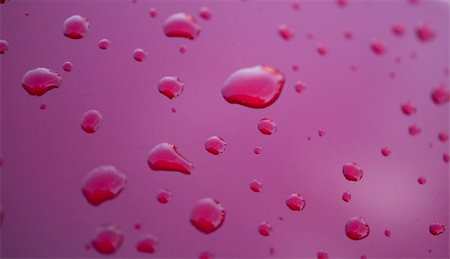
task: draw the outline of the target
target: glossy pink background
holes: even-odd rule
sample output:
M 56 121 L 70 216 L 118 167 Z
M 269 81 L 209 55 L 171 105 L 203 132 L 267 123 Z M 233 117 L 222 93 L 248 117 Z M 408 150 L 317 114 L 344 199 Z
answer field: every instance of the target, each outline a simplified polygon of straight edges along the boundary
M 300 11 L 292 10 L 290 1 L 137 1 L 52 1 L 12 0 L 1 6 L 1 38 L 9 42 L 10 50 L 1 57 L 1 149 L 4 159 L 1 175 L 1 203 L 5 216 L 1 232 L 1 257 L 102 257 L 94 250 L 84 250 L 97 226 L 106 223 L 118 224 L 125 232 L 125 241 L 114 257 L 146 257 L 133 247 L 142 235 L 151 234 L 159 238 L 159 245 L 153 257 L 195 258 L 203 249 L 209 249 L 218 257 L 269 257 L 269 248 L 276 249 L 273 257 L 315 258 L 318 250 L 326 250 L 331 258 L 358 258 L 362 255 L 372 258 L 449 258 L 449 166 L 441 160 L 449 145 L 438 141 L 437 134 L 441 131 L 449 132 L 449 105 L 435 106 L 430 99 L 431 89 L 439 82 L 449 83 L 444 71 L 449 62 L 449 5 L 443 1 L 424 1 L 414 6 L 406 0 L 390 1 L 352 1 L 343 9 L 333 1 L 301 1 Z M 285 87 L 278 101 L 267 109 L 252 109 L 227 103 L 221 96 L 222 83 L 236 69 L 264 64 L 280 68 L 286 76 Z M 95 208 L 87 203 L 80 191 L 81 181 L 90 170 L 101 165 L 114 165 L 128 176 L 128 186 L 117 198 Z M 161 142 L 173 143 L 184 156 L 195 164 L 195 172 L 189 176 L 174 172 L 153 172 L 148 167 L 145 159 L 150 149 Z M 225 225 L 210 235 L 201 234 L 188 222 L 192 206 L 202 197 L 214 197 L 226 208 Z M 58 71 L 63 77 L 63 86 L 38 98 L 28 95 L 20 85 L 22 77 L 28 70 L 43 66 Z M 202 30 L 196 40 L 164 37 L 161 25 L 169 15 L 181 11 L 195 15 Z M 85 16 L 90 20 L 90 33 L 85 39 L 73 40 L 63 37 L 62 26 L 65 19 L 74 14 Z M 354 216 L 364 216 L 371 229 L 370 235 L 362 241 L 349 240 L 344 233 L 345 221 Z M 157 82 L 165 75 L 177 75 L 185 84 L 185 92 L 171 101 L 157 91 Z M 81 114 L 90 109 L 98 109 L 105 119 L 97 133 L 90 135 L 80 129 Z M 417 40 L 413 30 L 420 20 L 426 20 L 437 29 L 437 38 L 425 44 Z M 221 136 L 229 145 L 222 155 L 214 156 L 204 151 L 204 140 L 213 135 Z M 356 161 L 365 172 L 360 182 L 347 182 L 341 172 L 343 163 Z M 306 208 L 298 213 L 289 210 L 283 201 L 293 192 L 301 193 L 306 200 Z M 264 117 L 270 117 L 278 124 L 278 132 L 270 137 L 257 131 L 257 122 Z M 376 56 L 368 47 L 374 37 L 383 40 L 389 49 L 384 56 Z M 283 23 L 290 25 L 296 34 L 288 43 L 279 37 L 277 27 Z M 410 117 L 401 114 L 400 103 L 412 100 L 419 108 L 417 114 Z M 446 224 L 447 231 L 436 238 L 427 231 L 433 220 Z M 156 192 L 165 187 L 173 193 L 172 201 L 164 205 L 157 203 Z M 260 236 L 256 229 L 263 220 L 274 226 L 270 237 Z M 392 34 L 391 27 L 396 21 L 406 25 L 406 35 L 400 39 Z M 150 54 L 144 62 L 138 63 L 132 57 L 135 48 L 145 48 Z M 210 22 L 198 18 L 201 6 L 209 6 L 214 14 Z M 253 193 L 247 185 L 255 178 L 263 183 L 262 193 Z M 413 138 L 406 129 L 413 123 L 421 124 L 423 132 Z M 293 88 L 297 79 L 307 83 L 307 90 L 299 95 Z M 103 38 L 110 39 L 111 47 L 105 51 L 98 49 L 97 42 Z M 315 49 L 320 41 L 330 50 L 326 56 L 319 56 Z M 61 69 L 64 61 L 71 61 L 75 68 L 69 74 Z M 382 157 L 379 150 L 386 145 L 393 151 L 389 158 Z M 352 199 L 349 203 L 342 202 L 341 195 L 346 191 L 351 191 Z M 349 41 L 342 36 L 345 29 L 353 30 L 354 39 Z M 158 17 L 150 18 L 148 12 L 151 7 L 157 7 Z M 418 185 L 417 178 L 423 175 L 428 179 L 426 185 Z M 253 148 L 258 145 L 264 147 L 261 155 L 254 155 Z M 300 72 L 293 72 L 290 66 L 300 63 Z M 392 230 L 391 238 L 384 237 L 384 229 Z M 326 133 L 321 139 L 316 133 L 322 127 Z M 134 230 L 134 223 L 142 223 L 142 231 Z M 181 55 L 178 50 L 183 43 L 188 49 Z M 39 110 L 40 103 L 48 103 L 47 110 Z M 395 64 L 396 55 L 402 58 L 402 64 Z M 306 38 L 308 31 L 314 34 L 314 40 Z M 395 71 L 397 78 L 389 78 L 390 71 Z M 351 65 L 357 65 L 357 73 L 350 70 Z M 411 52 L 417 52 L 417 59 L 411 58 Z

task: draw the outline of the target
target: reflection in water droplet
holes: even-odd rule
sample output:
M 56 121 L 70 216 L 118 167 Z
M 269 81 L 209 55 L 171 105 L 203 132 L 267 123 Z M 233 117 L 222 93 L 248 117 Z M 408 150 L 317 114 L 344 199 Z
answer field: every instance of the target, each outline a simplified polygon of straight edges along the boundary
M 263 236 L 269 236 L 271 234 L 272 230 L 272 226 L 269 224 L 265 222 L 263 222 L 259 225 L 258 229 L 259 233 Z
M 297 193 L 293 193 L 285 200 L 286 204 L 291 210 L 296 211 L 302 211 L 305 206 L 305 200 L 303 196 Z
M 254 192 L 260 192 L 262 190 L 262 186 L 263 187 L 261 182 L 255 179 L 254 180 L 253 179 L 249 185 L 250 189 Z
M 5 40 L 0 40 L 0 54 L 3 54 L 7 52 L 9 48 L 9 43 Z
M 117 170 L 114 166 L 101 166 L 94 169 L 87 174 L 83 181 L 82 186 L 82 192 L 88 202 L 93 205 L 96 206 L 108 200 L 110 200 L 118 196 L 122 191 L 125 187 L 127 183 L 127 179 L 125 175 L 121 172 Z
M 157 171 L 159 170 L 172 171 L 177 171 L 186 174 L 191 174 L 194 168 L 192 163 L 180 155 L 176 149 L 175 145 L 167 143 L 162 143 L 157 145 L 149 152 L 147 160 L 149 165 L 150 169 Z
M 205 143 L 205 149 L 210 153 L 216 155 L 223 153 L 226 147 L 226 142 L 221 138 L 217 136 L 213 136 L 209 138 L 208 138 Z
M 362 217 L 354 217 L 347 221 L 347 222 L 345 226 L 345 232 L 348 237 L 353 240 L 360 240 L 365 238 L 369 235 L 370 231 L 368 224 L 365 221 Z
M 108 49 L 111 43 L 108 39 L 101 39 L 98 43 L 98 47 L 103 50 L 104 50 Z
M 140 239 L 136 245 L 136 248 L 139 252 L 144 253 L 154 253 L 156 248 L 157 242 L 157 238 L 151 235 L 146 235 Z
M 435 222 L 430 225 L 429 230 L 432 235 L 437 236 L 445 232 L 445 228 L 444 224 L 443 224 L 439 222 Z
M 170 99 L 172 99 L 178 96 L 182 93 L 184 89 L 184 85 L 181 81 L 177 76 L 164 76 L 158 83 L 158 89 L 160 93 L 161 93 Z
M 391 152 L 389 148 L 385 147 L 381 149 L 381 154 L 386 157 L 390 156 Z
M 136 61 L 141 62 L 145 59 L 148 54 L 149 53 L 144 50 L 140 48 L 138 48 L 134 50 L 134 52 L 133 56 Z
M 164 23 L 163 28 L 164 32 L 167 37 L 180 37 L 189 39 L 193 40 L 199 35 L 200 31 L 200 27 L 198 26 L 194 17 L 190 15 L 183 13 L 175 13 L 168 17 Z
M 418 26 L 416 28 L 416 35 L 418 39 L 422 42 L 428 42 L 432 40 L 436 37 L 436 32 L 434 28 L 429 24 L 425 22 L 420 22 Z
M 64 71 L 69 72 L 73 70 L 73 64 L 71 62 L 67 61 L 63 64 L 63 69 Z
M 416 113 L 417 112 L 417 108 L 416 108 L 415 104 L 410 101 L 406 101 L 408 102 L 404 102 L 401 106 L 401 109 L 404 114 L 408 116 L 409 116 Z
M 426 183 L 426 178 L 422 176 L 418 178 L 418 183 L 422 185 Z
M 283 38 L 285 40 L 289 40 L 294 36 L 294 32 L 293 31 L 289 26 L 285 24 L 281 24 L 278 28 L 278 32 L 281 38 Z
M 203 7 L 200 9 L 199 16 L 202 18 L 206 20 L 210 20 L 212 16 L 212 14 L 211 10 L 207 7 Z
M 419 134 L 419 132 L 420 134 L 422 130 L 421 127 L 417 124 L 413 124 L 409 126 L 408 131 L 411 136 L 415 136 Z
M 103 118 L 100 112 L 96 110 L 89 110 L 83 114 L 81 122 L 81 128 L 87 133 L 94 133 L 97 131 L 101 124 L 103 120 Z
M 363 170 L 355 163 L 353 162 L 349 162 L 343 166 L 343 173 L 345 178 L 349 181 L 358 181 L 362 178 L 363 174 Z
M 88 19 L 79 15 L 74 15 L 66 19 L 63 25 L 63 31 L 65 36 L 72 39 L 79 39 L 83 38 L 88 34 L 89 30 L 89 24 Z
M 52 70 L 45 68 L 35 68 L 37 69 L 30 70 L 23 76 L 22 81 L 22 86 L 30 95 L 35 96 L 41 96 L 51 89 L 58 88 L 61 86 L 62 80 L 61 76 L 56 72 Z
M 211 198 L 203 198 L 196 203 L 191 213 L 190 223 L 198 230 L 203 233 L 207 234 L 211 233 L 219 228 L 223 224 L 225 217 L 225 211 L 221 204 L 217 201 Z
M 277 126 L 274 121 L 268 118 L 264 118 L 259 121 L 258 126 L 259 131 L 263 134 L 268 135 L 274 134 L 277 130 Z
M 157 196 L 157 200 L 160 202 L 158 203 L 164 204 L 168 203 L 171 198 L 172 194 L 170 191 L 163 189 L 162 189 L 158 191 Z
M 450 91 L 449 87 L 445 86 L 443 83 L 439 83 L 433 90 L 431 94 L 431 97 L 433 101 L 436 105 L 442 105 L 448 103 L 450 99 Z
M 351 193 L 349 192 L 344 192 L 342 195 L 342 200 L 346 202 L 349 202 L 351 199 Z
M 111 254 L 117 251 L 120 247 L 123 242 L 124 238 L 123 233 L 121 229 L 114 225 L 104 225 L 96 229 L 94 237 L 92 241 L 92 245 L 99 253 L 104 254 Z

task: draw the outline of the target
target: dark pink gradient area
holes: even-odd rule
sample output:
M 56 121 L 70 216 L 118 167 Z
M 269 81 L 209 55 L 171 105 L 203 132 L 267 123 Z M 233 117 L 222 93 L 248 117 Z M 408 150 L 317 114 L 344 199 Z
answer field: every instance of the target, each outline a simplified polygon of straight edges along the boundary
M 438 134 L 449 132 L 449 103 L 436 105 L 431 98 L 432 90 L 441 83 L 449 87 L 449 4 L 445 1 L 430 0 L 352 1 L 292 1 L 191 1 L 12 0 L 0 5 L 1 39 L 8 42 L 8 50 L 0 55 L 1 83 L 1 206 L 4 216 L 1 232 L 1 258 L 64 258 L 105 257 L 89 246 L 98 228 L 110 223 L 123 231 L 123 243 L 110 257 L 196 258 L 207 250 L 218 258 L 316 258 L 320 250 L 332 258 L 449 258 L 449 163 L 444 163 L 443 154 L 449 152 L 449 141 L 439 141 Z M 267 108 L 255 109 L 229 103 L 222 97 L 222 89 L 227 78 L 237 70 L 261 65 L 277 68 L 283 73 L 286 81 L 279 98 Z M 117 197 L 94 207 L 88 203 L 81 192 L 82 181 L 93 168 L 111 165 L 127 176 L 127 185 Z M 174 144 L 181 156 L 194 163 L 191 175 L 176 172 L 151 170 L 146 159 L 151 149 L 161 143 Z M 213 232 L 204 235 L 189 222 L 196 202 L 205 198 L 217 199 L 226 212 L 223 224 Z M 38 97 L 29 95 L 20 85 L 25 72 L 40 67 L 54 70 L 62 76 L 62 85 Z M 162 25 L 170 15 L 181 12 L 192 15 L 201 29 L 196 39 L 166 37 Z M 73 14 L 88 18 L 90 30 L 84 38 L 75 40 L 64 36 L 62 23 Z M 344 231 L 347 220 L 362 216 L 370 229 L 370 235 L 359 241 L 349 239 Z M 183 93 L 171 100 L 158 91 L 158 83 L 164 76 L 177 76 L 184 85 Z M 80 126 L 83 114 L 90 110 L 98 110 L 104 119 L 94 134 L 87 134 Z M 354 162 L 364 171 L 360 181 L 346 181 L 342 171 L 343 164 Z M 226 150 L 215 156 L 205 149 L 205 140 L 216 135 L 226 141 Z M 158 240 L 153 254 L 140 253 L 135 246 L 148 234 Z M 301 194 L 305 201 L 304 209 L 295 212 L 286 205 L 286 198 L 293 193 Z M 424 22 L 435 29 L 434 37 L 424 42 L 417 37 L 415 28 Z M 260 134 L 257 122 L 267 117 L 276 123 L 277 131 L 271 135 Z M 428 229 L 434 221 L 444 223 L 446 231 L 436 237 Z M 164 205 L 155 198 L 161 189 L 170 190 L 170 200 Z M 269 236 L 262 236 L 257 230 L 262 221 L 273 227 Z M 293 31 L 288 41 L 279 35 L 279 27 L 284 24 Z M 149 53 L 141 63 L 134 60 L 134 50 L 140 48 Z M 402 104 L 411 101 L 417 110 L 408 116 L 402 112 Z M 254 178 L 264 185 L 258 194 L 248 186 Z M 212 11 L 209 21 L 200 17 L 202 6 Z M 398 23 L 404 26 L 404 32 L 396 35 L 391 28 Z M 97 46 L 102 38 L 111 41 L 107 50 Z M 410 136 L 408 128 L 416 124 L 422 131 Z M 384 51 L 374 53 L 371 45 L 381 42 Z M 70 72 L 64 71 L 63 64 L 68 61 L 74 65 Z M 344 203 L 341 195 L 347 191 L 352 199 Z M 296 82 L 302 82 L 302 91 L 296 92 Z M 416 179 L 426 177 L 426 183 L 421 186 Z M 387 157 L 381 153 L 384 147 L 391 151 Z M 253 152 L 258 146 L 262 147 L 260 155 Z

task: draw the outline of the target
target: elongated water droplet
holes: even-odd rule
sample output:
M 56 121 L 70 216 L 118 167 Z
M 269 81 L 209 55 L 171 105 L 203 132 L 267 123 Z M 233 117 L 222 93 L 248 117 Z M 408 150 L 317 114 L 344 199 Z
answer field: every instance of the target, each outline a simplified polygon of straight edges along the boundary
M 354 162 L 349 162 L 343 166 L 343 173 L 345 178 L 349 181 L 358 181 L 362 178 L 363 174 L 363 170 Z
M 365 221 L 362 217 L 354 217 L 347 221 L 347 222 L 345 226 L 345 232 L 348 237 L 353 240 L 360 240 L 365 238 L 369 235 L 370 231 L 368 224 Z
M 401 109 L 404 114 L 408 116 L 409 116 L 416 113 L 417 112 L 417 108 L 416 108 L 415 104 L 410 101 L 406 101 L 408 102 L 404 102 L 401 106 Z
M 134 52 L 133 56 L 136 61 L 141 62 L 145 59 L 148 54 L 148 52 L 143 49 L 139 48 L 138 48 L 134 50 Z
M 95 233 L 94 237 L 91 243 L 94 248 L 101 254 L 111 254 L 117 251 L 120 247 L 123 242 L 124 238 L 123 233 L 121 229 L 114 225 L 108 224 L 110 225 L 104 225 L 98 228 Z
M 196 203 L 192 211 L 190 221 L 193 226 L 198 230 L 203 233 L 208 234 L 213 232 L 219 228 L 223 224 L 225 217 L 225 211 L 221 204 L 217 201 L 211 198 L 203 198 Z
M 168 17 L 164 23 L 163 28 L 164 32 L 167 37 L 179 37 L 186 38 L 192 40 L 198 36 L 200 32 L 200 28 L 197 24 L 195 18 L 191 15 L 183 13 L 175 13 Z
M 346 202 L 349 202 L 351 199 L 351 193 L 349 192 L 344 192 L 342 195 L 342 200 Z
M 157 238 L 151 235 L 146 235 L 143 237 L 137 242 L 136 247 L 137 250 L 142 253 L 154 253 L 158 242 Z
M 175 145 L 167 143 L 162 143 L 155 146 L 150 152 L 147 159 L 149 167 L 153 170 L 158 171 L 158 170 L 173 171 L 177 171 L 186 174 L 191 174 L 194 168 L 192 163 L 179 154 L 176 149 Z
M 420 134 L 422 130 L 421 127 L 417 124 L 413 124 L 408 127 L 408 131 L 411 136 L 415 136 L 419 134 L 419 132 Z
M 385 43 L 379 40 L 375 39 L 376 40 L 373 40 L 370 46 L 372 50 L 375 54 L 380 55 L 384 54 L 386 52 L 386 48 Z
M 118 196 L 122 191 L 125 187 L 127 183 L 127 179 L 125 175 L 113 166 L 101 166 L 94 169 L 87 174 L 83 181 L 82 186 L 82 192 L 86 199 L 89 203 L 95 206 L 99 205 L 104 202 L 112 199 Z
M 65 36 L 72 39 L 79 39 L 83 38 L 88 34 L 89 30 L 89 24 L 88 19 L 79 15 L 74 15 L 66 19 L 63 25 L 63 31 Z
M 390 156 L 391 152 L 389 148 L 385 147 L 381 149 L 381 154 L 386 157 L 389 156 Z
M 170 99 L 172 99 L 178 96 L 182 93 L 184 89 L 184 85 L 181 81 L 177 76 L 164 76 L 158 83 L 158 89 L 160 93 L 161 93 Z
M 302 211 L 305 206 L 305 200 L 303 196 L 297 193 L 292 193 L 286 200 L 286 204 L 291 210 L 296 211 Z
M 432 235 L 437 236 L 445 232 L 445 225 L 440 222 L 435 222 L 430 225 L 429 230 Z
M 104 50 L 108 49 L 111 43 L 108 39 L 101 39 L 98 43 L 98 47 L 102 50 Z
M 422 185 L 426 183 L 426 178 L 422 176 L 418 178 L 418 183 Z
M 260 120 L 258 124 L 258 128 L 261 133 L 266 135 L 270 135 L 274 134 L 277 130 L 277 126 L 274 121 L 268 118 L 264 118 Z
M 272 226 L 266 222 L 262 222 L 259 226 L 258 229 L 259 233 L 263 236 L 269 236 L 271 234 L 272 230 Z
M 94 133 L 97 131 L 101 124 L 103 120 L 103 118 L 100 112 L 96 110 L 89 110 L 83 114 L 81 122 L 81 128 L 87 133 Z
M 158 203 L 164 204 L 168 203 L 171 198 L 172 194 L 170 191 L 163 189 L 161 190 L 159 190 L 157 194 L 157 200 L 160 202 Z
M 224 152 L 226 147 L 226 142 L 221 138 L 217 136 L 211 136 L 213 137 L 209 137 L 205 142 L 205 149 L 210 153 L 216 155 L 218 155 Z
M 317 254 L 317 259 L 328 259 L 329 257 L 328 258 L 328 253 L 324 251 L 319 251 Z
M 436 33 L 435 29 L 431 25 L 426 22 L 420 22 L 416 28 L 416 35 L 418 39 L 422 42 L 428 42 L 432 40 L 436 37 Z
M 442 105 L 448 103 L 450 99 L 450 91 L 449 87 L 445 86 L 443 83 L 439 83 L 433 90 L 431 94 L 432 101 L 437 105 Z
M 252 108 L 264 108 L 269 106 L 277 100 L 281 92 L 285 82 L 284 75 L 277 69 L 267 66 L 253 66 L 255 67 L 243 68 L 238 70 L 230 75 L 225 82 L 222 91 L 222 95 L 227 102 L 234 104 L 238 104 Z
M 278 28 L 278 32 L 281 38 L 282 38 L 287 41 L 291 39 L 294 35 L 294 33 L 292 29 L 287 25 L 285 24 L 281 24 Z
M 0 54 L 3 54 L 7 52 L 9 48 L 9 43 L 5 40 L 0 40 Z
M 253 179 L 249 185 L 250 189 L 254 192 L 261 192 L 262 188 L 263 187 L 261 182 L 255 179 L 254 180 Z
M 212 18 L 212 14 L 211 10 L 207 7 L 202 7 L 199 12 L 199 16 L 204 19 L 206 20 L 210 20 Z
M 67 61 L 63 64 L 63 70 L 67 72 L 71 72 L 73 69 L 73 64 L 71 62 Z
M 449 137 L 448 133 L 444 132 L 440 132 L 438 135 L 438 139 L 442 142 L 447 142 L 449 138 Z
M 35 68 L 37 69 L 30 70 L 23 76 L 22 81 L 22 86 L 30 95 L 35 96 L 41 96 L 46 93 L 46 92 L 55 88 L 59 88 L 61 86 L 62 80 L 61 76 L 56 72 L 52 70 L 45 68 Z

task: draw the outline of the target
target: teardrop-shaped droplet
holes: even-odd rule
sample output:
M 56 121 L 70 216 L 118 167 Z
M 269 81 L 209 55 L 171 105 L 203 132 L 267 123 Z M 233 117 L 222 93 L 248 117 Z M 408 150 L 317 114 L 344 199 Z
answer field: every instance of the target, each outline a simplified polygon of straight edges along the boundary
M 63 25 L 64 30 L 63 31 L 65 36 L 72 39 L 79 39 L 83 38 L 88 34 L 89 30 L 89 24 L 88 19 L 79 15 L 74 15 L 66 19 Z
M 225 217 L 225 211 L 222 205 L 217 201 L 211 198 L 203 198 L 196 203 L 193 208 L 191 215 L 190 221 L 193 226 L 198 230 L 203 233 L 208 234 L 213 232 L 219 228 L 223 224 Z
M 45 68 L 35 68 L 37 69 L 30 70 L 23 76 L 22 81 L 22 86 L 30 95 L 35 96 L 41 96 L 46 93 L 46 92 L 55 88 L 59 88 L 61 86 L 62 80 L 61 76 L 56 72 L 52 70 Z
M 184 89 L 184 85 L 181 81 L 177 76 L 164 76 L 158 83 L 158 89 L 160 93 L 161 93 L 170 99 L 172 99 L 178 96 L 182 93 Z
M 200 32 L 200 28 L 197 24 L 195 18 L 191 15 L 184 13 L 175 13 L 168 17 L 164 23 L 163 28 L 164 32 L 167 37 L 180 37 L 189 39 L 193 40 L 198 36 Z
M 81 128 L 87 133 L 94 133 L 97 131 L 101 124 L 103 120 L 103 118 L 100 112 L 96 110 L 89 110 L 83 114 L 81 124 Z
M 368 224 L 365 221 L 362 217 L 354 217 L 347 221 L 347 222 L 345 226 L 345 232 L 348 237 L 353 240 L 360 240 L 365 238 L 369 235 L 370 231 Z
M 91 243 L 94 248 L 101 254 L 111 254 L 117 251 L 120 247 L 123 242 L 124 238 L 123 233 L 121 229 L 114 225 L 108 224 L 110 225 L 104 225 L 98 228 L 97 229 L 94 235 L 94 237 Z
M 349 162 L 343 166 L 343 173 L 345 178 L 349 181 L 358 181 L 362 178 L 363 174 L 363 170 L 355 163 L 353 162 Z
M 226 142 L 221 138 L 217 136 L 212 136 L 205 141 L 205 149 L 210 153 L 216 155 L 218 155 L 224 152 L 226 147 Z
M 176 149 L 175 145 L 167 143 L 162 143 L 155 146 L 150 152 L 147 159 L 149 167 L 153 170 L 158 171 L 158 170 L 173 171 L 177 171 L 186 174 L 191 174 L 194 168 L 192 163 L 180 155 Z
M 93 205 L 96 206 L 108 200 L 110 200 L 118 196 L 122 191 L 125 187 L 127 183 L 127 179 L 125 175 L 118 170 L 113 166 L 101 166 L 94 169 L 87 174 L 83 181 L 82 186 L 82 192 L 88 202 Z

